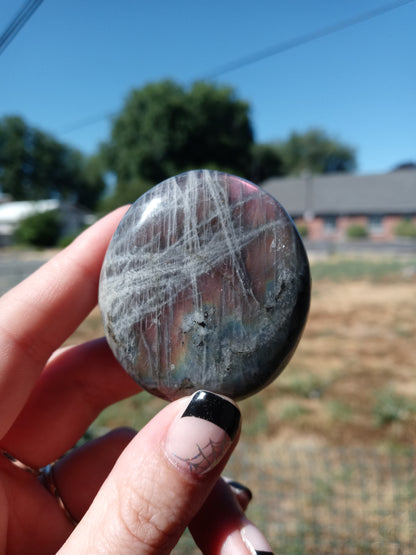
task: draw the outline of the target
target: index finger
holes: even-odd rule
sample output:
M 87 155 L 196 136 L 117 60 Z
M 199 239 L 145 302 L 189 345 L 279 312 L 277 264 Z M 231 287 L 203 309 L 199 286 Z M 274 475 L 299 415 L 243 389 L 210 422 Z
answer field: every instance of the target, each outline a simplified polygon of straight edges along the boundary
M 0 438 L 7 431 L 26 401 L 42 369 L 50 356 L 76 328 L 97 303 L 98 283 L 102 263 L 109 242 L 121 218 L 128 208 L 124 207 L 113 212 L 99 221 L 81 235 L 68 247 L 0 299 L 0 397 L 2 401 L 0 405 Z

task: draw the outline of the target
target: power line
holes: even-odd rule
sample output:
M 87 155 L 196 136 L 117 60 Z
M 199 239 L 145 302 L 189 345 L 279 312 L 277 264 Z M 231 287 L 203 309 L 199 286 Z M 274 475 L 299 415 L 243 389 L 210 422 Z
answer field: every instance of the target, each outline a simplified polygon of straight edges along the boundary
M 43 0 L 28 0 L 12 20 L 3 32 L 0 37 L 0 55 L 10 43 L 16 36 L 24 25 L 30 18 L 36 10 L 41 4 Z
M 324 37 L 341 31 L 351 27 L 378 17 L 403 6 L 414 2 L 416 0 L 396 0 L 373 10 L 365 12 L 357 16 L 346 19 L 339 22 L 271 46 L 218 67 L 200 78 L 204 80 L 212 80 L 224 74 L 258 62 L 270 57 L 274 56 Z M 93 116 L 78 123 L 67 127 L 62 133 L 69 133 L 88 126 L 92 124 L 115 115 L 114 113 L 107 113 L 107 114 Z
M 74 123 L 62 130 L 61 133 L 66 134 L 79 129 L 89 126 L 102 121 L 106 119 L 110 119 L 116 116 L 118 112 L 107 112 L 99 114 L 85 118 Z
M 357 16 L 347 19 L 320 29 L 271 46 L 241 58 L 235 60 L 218 67 L 203 77 L 203 79 L 214 79 L 223 74 L 233 71 L 275 55 L 279 54 L 321 38 L 335 33 L 356 25 L 365 22 L 410 3 L 416 0 L 399 0 L 385 5 Z

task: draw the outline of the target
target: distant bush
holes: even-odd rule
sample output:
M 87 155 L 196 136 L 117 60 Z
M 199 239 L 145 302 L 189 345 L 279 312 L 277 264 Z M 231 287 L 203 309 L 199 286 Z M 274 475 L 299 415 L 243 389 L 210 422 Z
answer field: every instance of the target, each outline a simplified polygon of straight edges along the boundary
M 396 236 L 403 237 L 407 237 L 416 238 L 416 224 L 409 218 L 405 218 L 400 221 L 396 226 L 394 230 Z
M 15 242 L 20 244 L 43 248 L 48 247 L 52 247 L 56 245 L 60 236 L 61 226 L 61 222 L 59 212 L 56 210 L 52 210 L 46 212 L 33 214 L 20 222 L 15 232 Z
M 366 227 L 364 225 L 360 224 L 351 224 L 347 229 L 346 233 L 348 238 L 351 239 L 364 239 L 368 237 L 368 231 Z

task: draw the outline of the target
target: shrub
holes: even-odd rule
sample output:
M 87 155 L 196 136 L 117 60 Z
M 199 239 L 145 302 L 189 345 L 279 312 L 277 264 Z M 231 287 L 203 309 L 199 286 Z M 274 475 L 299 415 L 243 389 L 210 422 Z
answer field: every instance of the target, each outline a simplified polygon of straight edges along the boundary
M 373 409 L 373 413 L 377 425 L 381 426 L 399 421 L 405 421 L 412 415 L 416 414 L 416 402 L 399 395 L 389 389 L 387 389 L 378 393 L 376 402 Z
M 405 218 L 400 221 L 396 226 L 394 231 L 396 236 L 403 237 L 407 237 L 416 238 L 416 224 L 409 218 Z
M 364 239 L 368 237 L 368 231 L 366 227 L 364 225 L 360 224 L 351 224 L 348 228 L 346 232 L 349 239 Z
M 21 221 L 15 232 L 15 241 L 20 244 L 28 245 L 36 247 L 52 247 L 56 245 L 61 231 L 61 224 L 59 212 L 55 210 L 33 214 Z

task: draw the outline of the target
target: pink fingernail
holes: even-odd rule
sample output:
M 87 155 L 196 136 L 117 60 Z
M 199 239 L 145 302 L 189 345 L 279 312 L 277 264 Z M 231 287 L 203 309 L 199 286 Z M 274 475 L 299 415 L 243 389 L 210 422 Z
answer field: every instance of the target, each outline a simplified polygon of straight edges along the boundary
M 274 555 L 271 547 L 259 529 L 251 523 L 248 519 L 244 518 L 243 520 L 241 529 L 236 529 L 231 532 L 225 540 L 221 550 L 221 555 L 230 555 L 246 553 L 252 555 Z
M 202 475 L 214 468 L 226 453 L 238 431 L 241 417 L 239 409 L 230 401 L 210 392 L 204 391 L 198 391 L 193 396 L 186 409 L 179 419 L 174 422 L 169 432 L 166 445 L 166 450 L 169 458 L 176 466 L 193 474 Z
M 253 525 L 249 520 L 247 522 L 240 532 L 244 543 L 248 549 L 251 554 L 256 555 L 274 555 L 271 547 L 263 535 L 257 527 Z

